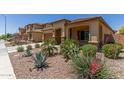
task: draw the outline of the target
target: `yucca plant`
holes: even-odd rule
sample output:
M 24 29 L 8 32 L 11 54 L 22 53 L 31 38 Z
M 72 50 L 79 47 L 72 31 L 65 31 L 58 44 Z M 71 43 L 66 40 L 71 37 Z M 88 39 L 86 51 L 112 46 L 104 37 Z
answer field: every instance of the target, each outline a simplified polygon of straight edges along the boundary
M 62 45 L 61 46 L 61 52 L 66 60 L 66 62 L 74 56 L 78 54 L 79 54 L 79 44 L 75 41 L 70 39 L 66 39 Z
M 31 50 L 26 50 L 24 54 L 25 57 L 29 57 L 33 55 L 32 54 Z
M 47 62 L 46 61 L 46 56 L 42 54 L 44 53 L 40 52 L 38 53 L 36 53 L 34 57 L 34 62 L 35 66 L 34 69 L 35 67 L 38 71 L 39 69 L 43 70 L 43 68 L 47 68 L 48 66 Z
M 43 44 L 41 46 L 41 51 L 48 56 L 50 56 L 54 55 L 55 51 L 58 51 L 58 49 L 59 48 L 55 47 L 55 43 L 54 40 L 50 39 L 46 40 L 45 40 Z

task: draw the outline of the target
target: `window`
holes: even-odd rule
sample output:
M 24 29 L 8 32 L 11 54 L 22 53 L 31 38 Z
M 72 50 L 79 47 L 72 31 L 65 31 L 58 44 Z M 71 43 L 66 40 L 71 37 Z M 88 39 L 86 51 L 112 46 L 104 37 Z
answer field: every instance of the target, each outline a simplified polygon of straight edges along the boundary
M 89 31 L 78 31 L 78 40 L 89 40 Z

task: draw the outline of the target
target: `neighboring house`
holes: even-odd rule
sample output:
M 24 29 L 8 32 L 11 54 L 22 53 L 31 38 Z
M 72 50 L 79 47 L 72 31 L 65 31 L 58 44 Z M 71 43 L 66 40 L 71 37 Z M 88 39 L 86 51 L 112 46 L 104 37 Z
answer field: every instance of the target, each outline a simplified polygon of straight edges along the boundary
M 20 35 L 21 40 L 28 40 L 28 37 L 26 33 L 26 29 L 24 28 L 19 28 L 19 32 L 18 35 Z
M 38 42 L 42 41 L 42 31 L 43 25 L 41 24 L 35 23 L 33 24 L 29 24 L 24 27 L 26 30 L 26 32 L 28 36 L 28 40 L 31 41 Z
M 63 19 L 48 23 L 44 24 L 30 24 L 25 26 L 26 30 L 26 32 L 28 35 L 28 40 L 31 40 L 37 42 L 52 38 L 56 41 L 57 44 L 61 44 L 66 39 L 72 39 L 76 40 L 81 44 L 89 43 L 98 44 L 103 44 L 109 42 L 113 42 L 113 38 L 112 36 L 114 32 L 112 29 L 105 21 L 102 17 L 88 17 L 90 18 L 85 18 L 73 20 L 72 21 L 65 19 Z

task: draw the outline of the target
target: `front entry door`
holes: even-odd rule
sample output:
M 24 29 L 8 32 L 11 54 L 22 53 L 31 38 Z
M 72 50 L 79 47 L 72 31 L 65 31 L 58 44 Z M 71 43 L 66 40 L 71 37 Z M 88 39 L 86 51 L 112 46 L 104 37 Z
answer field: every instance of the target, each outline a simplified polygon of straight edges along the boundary
M 57 29 L 56 31 L 55 29 L 55 40 L 57 44 L 61 44 L 61 29 Z

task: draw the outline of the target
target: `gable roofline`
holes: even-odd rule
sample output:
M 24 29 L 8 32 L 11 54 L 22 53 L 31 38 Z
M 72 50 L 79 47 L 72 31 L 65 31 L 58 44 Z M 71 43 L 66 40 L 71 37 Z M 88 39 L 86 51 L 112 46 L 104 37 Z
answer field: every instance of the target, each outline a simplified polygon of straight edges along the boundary
M 81 22 L 93 20 L 99 20 L 100 21 L 105 25 L 111 30 L 112 30 L 113 33 L 114 31 L 103 18 L 104 17 L 98 16 L 94 16 L 96 17 L 92 17 L 82 18 L 76 19 L 71 21 L 70 24 L 76 23 L 77 22 Z
M 57 20 L 50 23 L 54 23 L 62 21 L 66 21 L 71 22 L 70 20 L 66 19 L 61 19 Z
M 31 23 L 24 26 L 25 27 L 31 25 L 42 25 L 40 26 L 44 25 L 40 23 Z
M 92 20 L 100 18 L 100 16 L 94 16 L 96 17 L 92 17 L 80 18 L 72 20 L 71 23 L 79 22 Z
M 100 15 L 99 20 L 111 30 L 112 30 L 113 33 L 116 33 L 114 31 L 110 26 L 103 18 L 103 16 L 102 18 Z
M 72 22 L 70 20 L 66 19 L 60 19 L 55 21 L 44 23 L 32 23 L 25 25 L 25 27 L 31 25 L 43 25 L 55 23 L 61 21 L 67 21 Z

